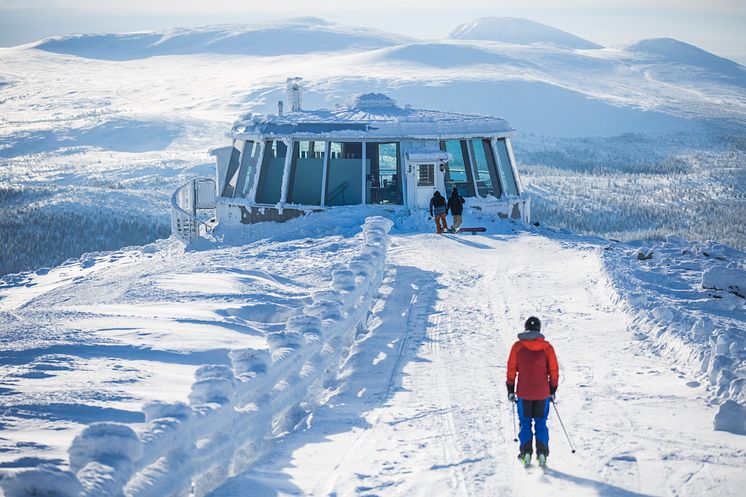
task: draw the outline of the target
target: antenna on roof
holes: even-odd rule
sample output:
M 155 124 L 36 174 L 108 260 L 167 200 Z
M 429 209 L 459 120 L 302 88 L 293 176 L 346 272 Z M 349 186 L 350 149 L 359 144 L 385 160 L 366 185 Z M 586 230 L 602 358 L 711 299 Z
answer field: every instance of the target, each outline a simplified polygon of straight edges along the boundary
M 302 98 L 302 89 L 301 82 L 303 78 L 299 77 L 291 77 L 287 78 L 286 99 L 290 101 L 291 105 L 291 111 L 295 112 L 301 110 Z

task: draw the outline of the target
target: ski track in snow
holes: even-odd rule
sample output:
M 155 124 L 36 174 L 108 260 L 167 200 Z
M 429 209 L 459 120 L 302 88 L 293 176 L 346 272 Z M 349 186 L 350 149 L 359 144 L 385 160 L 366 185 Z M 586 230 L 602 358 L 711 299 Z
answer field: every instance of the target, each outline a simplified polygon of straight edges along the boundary
M 310 495 L 315 496 L 524 496 L 547 495 L 667 496 L 738 495 L 745 482 L 746 445 L 740 436 L 711 430 L 714 409 L 707 405 L 704 389 L 688 386 L 685 378 L 659 358 L 637 353 L 627 329 L 630 318 L 614 300 L 601 264 L 600 247 L 591 243 L 562 241 L 532 234 L 505 232 L 483 236 L 396 235 L 389 256 L 389 268 L 364 336 L 359 339 L 344 366 L 345 390 L 314 414 L 309 427 L 277 441 L 275 449 L 255 467 L 234 477 L 210 495 L 216 497 Z M 506 356 L 524 319 L 534 313 L 543 320 L 545 333 L 557 351 L 562 372 L 557 406 L 578 452 L 571 455 L 554 410 L 550 414 L 551 451 L 549 471 L 521 468 L 516 459 L 511 413 L 504 386 Z

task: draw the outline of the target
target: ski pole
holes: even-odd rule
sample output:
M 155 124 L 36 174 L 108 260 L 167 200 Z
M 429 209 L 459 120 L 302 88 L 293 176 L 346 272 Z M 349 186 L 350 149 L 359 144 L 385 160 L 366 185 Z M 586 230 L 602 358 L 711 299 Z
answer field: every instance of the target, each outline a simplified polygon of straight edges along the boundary
M 516 418 L 515 420 L 516 414 L 515 415 L 516 407 L 516 403 L 515 401 L 511 401 L 512 405 L 513 422 L 514 434 L 514 442 L 518 442 L 516 428 Z
M 564 433 L 570 446 L 572 454 L 576 452 L 574 448 L 572 443 L 563 423 L 560 415 L 557 409 L 555 401 L 551 401 L 554 407 L 557 416 L 559 420 Z

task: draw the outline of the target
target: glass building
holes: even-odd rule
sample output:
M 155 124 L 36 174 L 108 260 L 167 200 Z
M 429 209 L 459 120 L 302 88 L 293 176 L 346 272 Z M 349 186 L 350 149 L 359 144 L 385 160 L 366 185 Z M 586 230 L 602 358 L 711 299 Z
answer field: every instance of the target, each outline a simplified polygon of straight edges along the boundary
M 232 146 L 211 150 L 217 161 L 216 188 L 217 222 L 249 224 L 266 220 L 281 221 L 310 212 L 344 206 L 373 206 L 406 214 L 416 209 L 427 209 L 435 189 L 448 196 L 455 187 L 467 201 L 467 207 L 505 218 L 529 221 L 529 201 L 523 191 L 516 167 L 510 140 L 514 131 L 506 121 L 499 118 L 401 107 L 384 94 L 371 93 L 358 96 L 332 110 L 301 110 L 299 96 L 293 94 L 292 112 L 263 116 L 246 115 L 235 123 L 231 131 Z

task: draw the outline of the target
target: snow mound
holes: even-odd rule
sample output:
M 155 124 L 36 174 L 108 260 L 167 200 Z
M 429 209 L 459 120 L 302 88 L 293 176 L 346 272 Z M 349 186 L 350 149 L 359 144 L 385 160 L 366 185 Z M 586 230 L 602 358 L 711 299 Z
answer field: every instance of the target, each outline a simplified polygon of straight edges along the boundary
M 69 450 L 70 464 L 71 469 L 78 471 L 90 462 L 102 462 L 112 466 L 133 461 L 139 458 L 142 454 L 142 445 L 136 433 L 128 426 L 123 424 L 110 422 L 96 422 L 85 428 L 74 440 Z
M 525 45 L 536 43 L 542 43 L 560 47 L 575 49 L 594 49 L 603 48 L 602 46 L 558 29 L 528 19 L 505 17 L 486 17 L 458 26 L 448 37 L 454 39 L 489 40 L 507 43 Z
M 746 435 L 746 406 L 740 405 L 734 401 L 730 400 L 722 404 L 715 418 L 714 423 L 715 430 L 722 431 L 726 431 L 742 435 Z
M 247 25 L 223 25 L 194 28 L 178 28 L 163 32 L 146 32 L 123 34 L 82 34 L 50 38 L 40 41 L 35 47 L 45 51 L 103 60 L 129 60 L 157 56 L 208 53 L 234 55 L 272 56 L 358 49 L 374 49 L 407 42 L 409 38 L 371 29 L 347 27 L 311 17 L 305 17 L 269 24 Z
M 13 478 L 0 480 L 0 486 L 3 490 L 5 497 L 77 497 L 81 495 L 83 488 L 74 473 L 62 470 L 51 465 L 40 465 L 39 467 L 17 473 Z

